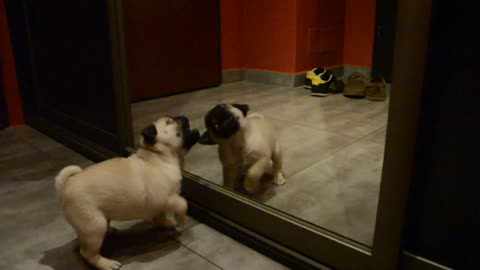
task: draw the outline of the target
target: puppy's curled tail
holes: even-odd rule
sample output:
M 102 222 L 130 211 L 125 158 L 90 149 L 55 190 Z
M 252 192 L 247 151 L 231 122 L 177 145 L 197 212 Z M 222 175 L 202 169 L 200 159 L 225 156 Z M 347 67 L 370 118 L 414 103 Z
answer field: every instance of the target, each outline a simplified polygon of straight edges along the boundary
M 58 194 L 62 191 L 65 184 L 69 178 L 78 173 L 82 171 L 82 170 L 83 169 L 78 166 L 74 165 L 70 165 L 62 169 L 56 177 L 55 180 L 55 188 Z

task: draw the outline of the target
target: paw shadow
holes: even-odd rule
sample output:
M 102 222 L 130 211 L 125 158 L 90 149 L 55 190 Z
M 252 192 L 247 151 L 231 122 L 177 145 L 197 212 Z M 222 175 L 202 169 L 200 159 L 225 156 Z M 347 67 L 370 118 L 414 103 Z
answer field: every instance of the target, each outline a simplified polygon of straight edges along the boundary
M 127 265 L 133 262 L 149 262 L 161 257 L 166 256 L 180 247 L 180 243 L 172 240 L 181 233 L 174 230 L 169 230 L 149 227 L 144 222 L 140 222 L 125 230 L 117 230 L 113 235 L 108 235 L 105 239 L 100 253 L 104 256 L 118 261 L 124 265 Z M 59 270 L 69 269 L 70 270 L 85 270 L 96 269 L 85 261 L 79 253 L 80 245 L 78 238 L 76 238 L 71 241 L 61 246 L 45 251 L 40 263 L 51 267 L 52 269 Z M 155 255 L 153 256 L 141 256 L 147 253 Z

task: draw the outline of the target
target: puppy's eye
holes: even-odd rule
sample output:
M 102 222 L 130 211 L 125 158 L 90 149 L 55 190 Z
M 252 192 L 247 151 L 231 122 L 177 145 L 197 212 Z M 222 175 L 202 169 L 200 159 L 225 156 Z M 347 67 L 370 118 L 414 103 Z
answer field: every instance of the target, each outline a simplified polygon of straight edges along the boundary
M 167 124 L 170 124 L 174 121 L 173 118 L 170 117 L 167 121 Z
M 176 135 L 177 137 L 181 137 L 179 136 L 182 134 L 178 133 Z
M 234 117 L 237 119 L 235 120 L 239 120 L 239 116 Z

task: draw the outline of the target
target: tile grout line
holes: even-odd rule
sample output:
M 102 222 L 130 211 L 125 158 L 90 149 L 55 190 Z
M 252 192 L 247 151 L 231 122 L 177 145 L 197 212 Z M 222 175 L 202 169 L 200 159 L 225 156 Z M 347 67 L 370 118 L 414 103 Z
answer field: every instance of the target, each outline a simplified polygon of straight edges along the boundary
M 225 270 L 224 269 L 215 263 L 211 260 L 200 254 L 186 245 L 180 241 L 176 239 L 173 239 L 182 246 L 196 255 L 202 258 L 210 263 L 216 267 L 221 270 Z M 199 224 L 195 224 L 197 225 Z M 191 227 L 194 227 L 195 225 L 194 226 Z
M 380 131 L 379 130 L 387 127 L 387 125 L 385 125 L 383 126 L 378 128 L 364 136 L 359 139 L 364 139 L 369 136 L 375 133 L 376 132 Z
M 320 162 L 321 162 L 339 152 L 354 144 L 355 143 L 359 142 L 361 139 L 362 138 L 358 139 L 357 139 L 336 150 L 329 154 L 303 168 L 297 171 L 288 177 L 288 178 L 292 177 L 297 174 L 315 165 Z
M 353 139 L 359 139 L 363 138 L 362 136 L 361 138 L 353 137 L 354 136 L 338 133 L 338 132 L 327 129 L 321 129 L 303 124 L 304 123 L 298 123 L 290 121 L 280 119 L 273 117 L 267 116 L 265 117 L 270 118 L 274 120 L 279 121 L 285 122 L 291 124 L 297 125 L 302 127 L 311 129 L 317 132 L 326 132 L 334 134 L 334 135 L 347 137 Z

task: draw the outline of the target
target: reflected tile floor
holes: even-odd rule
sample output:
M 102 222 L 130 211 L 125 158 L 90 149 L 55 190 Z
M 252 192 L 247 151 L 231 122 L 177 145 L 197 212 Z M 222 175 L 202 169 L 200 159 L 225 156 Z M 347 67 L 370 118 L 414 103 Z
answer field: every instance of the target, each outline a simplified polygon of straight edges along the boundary
M 161 116 L 179 114 L 183 114 L 190 118 L 192 127 L 199 128 L 201 132 L 205 130 L 203 118 L 207 111 L 218 103 L 249 103 L 252 112 L 262 113 L 275 127 L 282 147 L 287 185 L 273 188 L 273 192 L 264 198 L 263 202 L 280 210 L 309 222 L 367 245 L 372 244 L 383 158 L 389 102 L 373 102 L 363 99 L 349 99 L 339 95 L 333 95 L 325 98 L 311 97 L 308 92 L 302 88 L 285 87 L 245 82 L 239 82 L 203 90 L 180 94 L 138 103 L 132 104 L 133 123 L 137 143 L 140 130 Z M 222 184 L 222 172 L 216 147 L 196 144 L 186 158 L 185 170 L 218 184 Z
M 53 182 L 54 176 L 63 166 L 74 164 L 84 167 L 92 164 L 92 162 L 26 125 L 0 130 L 0 269 L 21 270 L 53 269 L 58 270 L 82 270 L 93 269 L 85 263 L 78 254 L 79 244 L 73 229 L 65 220 L 54 191 Z M 123 263 L 122 269 L 169 269 L 176 270 L 193 269 L 197 270 L 244 269 L 249 266 L 253 269 L 287 269 L 287 268 L 205 225 L 189 217 L 182 231 L 175 232 L 161 231 L 148 228 L 140 221 L 112 223 L 121 231 L 105 240 L 102 253 Z

